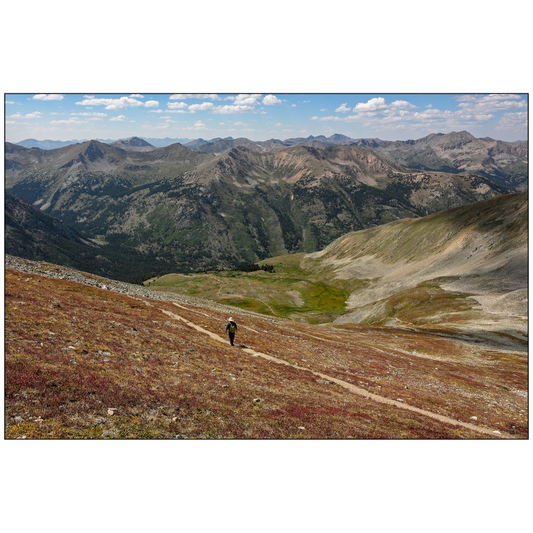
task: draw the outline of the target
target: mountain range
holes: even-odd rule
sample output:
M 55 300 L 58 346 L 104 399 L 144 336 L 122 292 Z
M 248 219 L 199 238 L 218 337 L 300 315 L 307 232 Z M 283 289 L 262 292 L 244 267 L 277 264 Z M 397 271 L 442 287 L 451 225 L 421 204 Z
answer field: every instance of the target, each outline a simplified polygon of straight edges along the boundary
M 528 147 L 526 141 L 510 142 L 505 142 L 487 138 L 477 139 L 466 131 L 448 134 L 432 134 L 415 141 L 356 141 L 356 144 L 372 148 L 377 153 L 390 160 L 410 168 L 438 170 L 450 172 L 468 172 L 488 177 L 496 183 L 518 191 L 527 190 L 528 166 Z
M 183 144 L 189 149 L 204 153 L 219 154 L 236 147 L 242 146 L 255 150 L 269 150 L 284 149 L 298 144 L 320 148 L 338 144 L 355 145 L 370 148 L 390 161 L 414 169 L 477 174 L 487 177 L 499 184 L 516 191 L 527 190 L 528 166 L 528 154 L 527 141 L 506 142 L 492 139 L 487 137 L 478 139 L 466 131 L 443 134 L 431 134 L 418 140 L 396 141 L 386 141 L 378 139 L 354 139 L 342 134 L 334 134 L 328 137 L 321 135 L 280 140 L 254 141 L 244 138 L 217 138 L 209 140 L 200 139 L 162 139 L 134 137 L 136 143 L 143 143 L 143 150 L 152 147 L 162 147 L 177 143 Z M 34 139 L 27 139 L 16 144 L 29 148 L 36 147 L 44 149 L 58 148 L 85 141 L 38 141 Z M 130 138 L 117 141 L 97 139 L 96 140 L 128 149 L 133 149 Z
M 14 194 L 67 224 L 82 235 L 112 249 L 134 250 L 147 257 L 155 255 L 160 259 L 154 263 L 154 275 L 170 264 L 183 271 L 228 268 L 280 254 L 317 251 L 347 232 L 368 228 L 399 219 L 417 217 L 510 192 L 507 188 L 479 175 L 415 170 L 387 160 L 368 147 L 344 144 L 312 146 L 301 144 L 270 150 L 238 146 L 218 154 L 192 150 L 178 143 L 162 148 L 149 147 L 143 140 L 132 139 L 127 143 L 109 144 L 90 141 L 53 150 L 28 149 L 6 142 L 6 186 Z
M 87 141 L 90 139 L 59 141 L 61 140 L 39 140 L 31 138 L 15 143 L 13 143 L 26 148 L 38 148 L 46 150 L 61 148 L 69 145 L 82 143 Z M 192 141 L 192 139 L 184 138 L 165 138 L 161 139 L 157 138 L 142 138 L 143 141 L 146 142 L 155 147 L 162 147 L 177 143 L 185 144 Z M 132 138 L 118 139 L 108 139 L 96 138 L 95 140 L 108 144 L 118 143 L 122 141 L 127 141 Z M 138 137 L 134 137 L 135 139 L 139 139 Z

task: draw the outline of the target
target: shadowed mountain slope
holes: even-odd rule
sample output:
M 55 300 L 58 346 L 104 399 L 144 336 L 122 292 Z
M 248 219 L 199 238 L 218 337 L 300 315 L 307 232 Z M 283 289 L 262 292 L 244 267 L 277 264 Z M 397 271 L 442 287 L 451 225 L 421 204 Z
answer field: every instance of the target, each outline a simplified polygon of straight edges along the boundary
M 5 253 L 23 258 L 46 261 L 117 279 L 140 282 L 147 278 L 147 273 L 153 274 L 157 258 L 140 254 L 134 250 L 116 250 L 102 242 L 98 243 L 85 238 L 75 230 L 57 219 L 43 212 L 6 191 L 5 196 Z M 160 272 L 164 272 L 171 266 L 162 264 Z

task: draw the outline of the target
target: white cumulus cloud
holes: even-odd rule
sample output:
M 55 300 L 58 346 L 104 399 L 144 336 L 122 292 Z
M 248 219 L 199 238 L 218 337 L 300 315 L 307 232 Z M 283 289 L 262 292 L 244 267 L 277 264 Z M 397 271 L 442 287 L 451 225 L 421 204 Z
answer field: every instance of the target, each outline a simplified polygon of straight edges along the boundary
M 95 106 L 104 105 L 106 110 L 121 110 L 130 107 L 154 107 L 160 104 L 156 100 L 151 100 L 145 103 L 138 100 L 138 99 L 125 96 L 118 98 L 98 98 L 94 97 L 90 98 L 85 98 L 80 102 L 76 102 L 76 105 L 91 106 Z
M 87 122 L 83 120 L 80 120 L 76 117 L 71 117 L 68 119 L 54 120 L 50 122 L 50 124 L 55 125 L 77 125 L 84 124 Z
M 36 111 L 34 111 L 34 112 L 23 115 L 24 114 L 18 113 L 9 116 L 9 118 L 15 118 L 20 119 L 18 118 L 25 119 L 32 119 L 41 118 L 42 112 Z
M 191 127 L 187 129 L 200 130 L 206 130 L 207 128 L 206 124 L 203 121 L 199 120 L 197 121 L 196 121 L 192 127 Z
M 251 105 L 225 105 L 223 106 L 216 106 L 213 111 L 214 113 L 219 114 L 236 114 L 251 111 L 255 108 Z
M 126 120 L 126 116 L 124 115 L 120 115 L 110 118 L 110 121 L 122 122 L 122 121 Z
M 483 113 L 491 113 L 501 111 L 510 111 L 516 109 L 523 109 L 527 107 L 527 102 L 522 99 L 520 95 L 512 94 L 490 94 L 486 95 L 462 95 L 455 98 L 460 102 L 458 106 L 463 112 L 476 114 Z
M 37 94 L 33 96 L 33 99 L 46 101 L 55 100 L 63 100 L 64 96 L 61 94 Z
M 271 94 L 265 96 L 262 101 L 262 104 L 267 105 L 279 105 L 282 103 L 281 99 L 280 99 L 275 96 Z
M 343 113 L 351 111 L 351 108 L 347 106 L 347 103 L 342 103 L 339 107 L 334 110 L 337 112 L 341 112 Z
M 317 116 L 313 116 L 312 118 L 311 116 L 311 120 L 316 121 L 340 121 L 344 120 L 343 118 L 336 116 L 325 116 L 321 117 Z
M 249 106 L 254 106 L 259 104 L 258 100 L 261 96 L 261 94 L 239 94 L 235 97 L 233 97 L 233 104 L 236 106 L 244 105 Z
M 527 129 L 528 121 L 527 112 L 504 113 L 500 119 L 495 129 L 502 130 L 518 130 L 524 137 L 524 139 L 527 134 Z
M 170 102 L 172 103 L 167 103 L 167 107 L 170 109 L 187 109 L 189 105 L 184 102 Z
M 521 96 L 516 94 L 498 93 L 500 94 L 490 94 L 486 95 L 474 94 L 461 95 L 456 97 L 456 101 L 463 102 L 474 102 L 478 101 L 482 99 L 486 101 L 511 100 L 521 100 Z
M 186 94 L 174 94 L 169 97 L 170 100 L 175 100 L 196 99 L 205 100 L 207 99 L 214 100 L 218 100 L 221 98 L 216 94 L 211 94 L 191 93 Z
M 395 108 L 415 108 L 416 106 L 404 100 L 396 100 L 390 104 L 390 107 Z
M 354 108 L 354 112 L 360 112 L 375 111 L 386 107 L 385 99 L 381 97 L 377 97 L 371 99 L 366 102 L 361 102 L 357 104 Z
M 205 102 L 201 104 L 193 104 L 189 105 L 188 110 L 190 113 L 194 113 L 197 111 L 203 111 L 212 109 L 215 107 L 213 103 L 209 102 Z
M 106 113 L 98 112 L 85 112 L 75 113 L 73 112 L 69 114 L 72 116 L 78 116 L 97 117 L 106 117 L 107 115 Z M 57 114 L 55 113 L 50 113 L 53 114 Z

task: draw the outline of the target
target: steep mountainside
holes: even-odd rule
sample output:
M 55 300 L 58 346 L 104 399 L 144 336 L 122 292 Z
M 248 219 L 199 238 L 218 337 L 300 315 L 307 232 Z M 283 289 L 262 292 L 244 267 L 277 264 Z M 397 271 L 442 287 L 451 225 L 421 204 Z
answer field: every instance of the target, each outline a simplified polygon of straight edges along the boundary
M 500 185 L 516 190 L 526 190 L 528 177 L 528 153 L 527 142 L 508 142 L 498 141 L 488 138 L 478 139 L 465 131 L 446 134 L 433 134 L 415 141 L 388 141 L 374 140 L 370 143 L 366 140 L 359 140 L 354 143 L 363 146 L 369 146 L 375 151 L 387 159 L 410 168 L 451 172 L 465 172 L 484 176 L 491 179 Z
M 103 243 L 98 243 L 87 239 L 66 224 L 36 208 L 6 191 L 5 196 L 5 253 L 24 258 L 44 261 L 64 265 L 116 279 L 141 281 L 146 278 L 146 273 L 153 273 L 158 267 L 155 257 L 139 253 L 131 249 L 117 250 Z M 170 264 L 159 264 L 160 272 L 164 273 L 170 268 Z
M 527 334 L 528 203 L 527 192 L 500 197 L 415 220 L 403 220 L 383 226 L 349 234 L 338 239 L 322 251 L 307 255 L 301 266 L 315 272 L 323 272 L 337 279 L 357 280 L 360 284 L 347 299 L 346 314 L 337 320 L 344 322 L 367 322 L 383 324 L 409 324 L 439 326 L 445 323 L 460 327 L 469 323 L 471 327 L 506 330 Z
M 238 146 L 218 156 L 194 152 L 179 144 L 139 153 L 92 141 L 56 150 L 44 151 L 7 145 L 8 185 L 14 193 L 70 225 L 90 239 L 101 237 L 118 249 L 123 246 L 145 253 L 155 253 L 166 262 L 171 261 L 181 270 L 224 268 L 288 252 L 316 251 L 347 232 L 374 226 L 407 217 L 416 217 L 508 192 L 485 178 L 463 174 L 417 171 L 391 164 L 369 149 L 356 146 L 337 145 L 321 149 L 299 145 L 274 151 L 257 151 Z
M 31 257 L 32 253 L 24 253 L 24 247 L 31 243 L 38 247 L 45 246 L 56 246 L 58 237 L 79 245 L 95 247 L 95 245 L 82 237 L 79 233 L 56 219 L 48 215 L 6 191 L 5 196 L 5 225 L 6 233 L 5 237 L 6 253 L 23 257 Z M 30 238 L 21 238 L 22 234 L 32 230 L 36 234 Z

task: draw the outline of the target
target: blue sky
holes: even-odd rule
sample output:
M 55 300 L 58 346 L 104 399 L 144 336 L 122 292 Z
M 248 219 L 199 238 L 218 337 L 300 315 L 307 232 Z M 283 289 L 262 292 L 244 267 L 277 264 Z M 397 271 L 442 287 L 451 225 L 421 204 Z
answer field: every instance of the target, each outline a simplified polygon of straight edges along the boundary
M 489 137 L 510 141 L 527 139 L 528 95 L 520 94 L 290 94 L 273 93 L 253 94 L 151 94 L 144 93 L 88 94 L 5 94 L 6 140 L 14 143 L 28 138 L 60 140 L 99 138 L 114 139 L 136 136 L 161 138 L 165 137 L 182 138 L 246 137 L 253 140 L 280 139 L 313 135 L 341 133 L 354 138 L 373 137 L 390 140 L 416 139 L 431 133 L 443 133 L 465 130 L 478 137 Z

